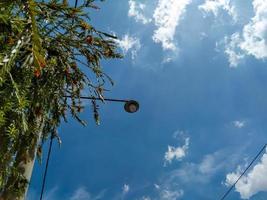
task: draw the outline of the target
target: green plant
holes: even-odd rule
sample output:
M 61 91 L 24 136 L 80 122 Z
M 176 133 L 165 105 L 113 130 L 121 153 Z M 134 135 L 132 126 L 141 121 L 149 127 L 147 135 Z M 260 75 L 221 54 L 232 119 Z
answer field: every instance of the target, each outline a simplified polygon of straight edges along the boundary
M 79 118 L 79 114 L 82 110 L 83 106 L 80 98 L 82 91 L 87 92 L 88 96 L 102 97 L 106 81 L 113 84 L 112 80 L 103 71 L 100 65 L 101 59 L 121 58 L 114 41 L 115 37 L 111 35 L 97 30 L 91 25 L 88 10 L 93 9 L 98 9 L 93 0 L 83 0 L 81 5 L 76 8 L 69 5 L 67 0 L 60 1 L 56 0 L 45 1 L 29 0 L 0 0 L 0 7 L 0 199 L 18 198 L 22 196 L 28 183 L 25 173 L 24 165 L 34 160 L 36 150 L 60 124 L 63 118 L 66 122 L 66 113 L 70 112 L 75 119 L 84 124 L 84 121 Z M 92 101 L 95 119 L 99 121 L 96 102 Z M 41 145 L 37 152 L 41 152 Z M 70 95 L 70 99 L 65 97 Z M 12 197 L 8 196 L 12 192 Z

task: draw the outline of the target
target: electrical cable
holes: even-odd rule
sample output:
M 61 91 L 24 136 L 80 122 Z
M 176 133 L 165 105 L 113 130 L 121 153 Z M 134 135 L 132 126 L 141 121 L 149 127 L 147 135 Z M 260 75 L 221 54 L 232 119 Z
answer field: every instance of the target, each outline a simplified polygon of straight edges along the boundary
M 224 194 L 220 200 L 224 200 L 229 194 L 231 191 L 242 177 L 252 165 L 258 158 L 266 148 L 267 144 L 265 144 L 254 158 L 242 173 L 235 182 Z
M 51 153 L 52 148 L 53 140 L 55 136 L 55 133 L 51 133 L 50 142 L 49 147 L 48 154 L 46 162 L 45 170 L 44 175 L 42 182 L 42 187 L 41 189 L 40 200 L 44 199 L 43 198 L 43 197 L 45 186 L 47 174 L 49 164 Z M 75 8 L 77 8 L 78 2 L 78 0 L 75 0 Z
M 52 133 L 50 138 L 50 142 L 49 147 L 48 154 L 46 162 L 45 170 L 43 179 L 42 183 L 42 187 L 41 191 L 40 200 L 42 200 L 45 187 L 45 185 L 47 174 L 49 162 L 51 154 L 52 146 L 54 137 L 54 133 Z

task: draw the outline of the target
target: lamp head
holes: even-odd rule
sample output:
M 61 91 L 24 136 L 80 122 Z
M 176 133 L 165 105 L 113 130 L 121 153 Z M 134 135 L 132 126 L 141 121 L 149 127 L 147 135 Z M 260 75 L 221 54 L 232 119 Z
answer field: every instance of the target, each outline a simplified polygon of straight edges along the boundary
M 126 102 L 124 106 L 125 111 L 129 113 L 133 113 L 137 112 L 139 108 L 139 104 L 138 102 L 133 100 L 130 100 Z

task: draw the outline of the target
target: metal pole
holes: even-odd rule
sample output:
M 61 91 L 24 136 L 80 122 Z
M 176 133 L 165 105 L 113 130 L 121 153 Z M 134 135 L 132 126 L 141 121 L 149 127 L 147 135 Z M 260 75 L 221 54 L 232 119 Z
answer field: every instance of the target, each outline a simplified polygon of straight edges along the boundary
M 116 102 L 125 103 L 124 107 L 125 111 L 129 113 L 133 113 L 137 112 L 139 108 L 139 104 L 138 102 L 134 100 L 130 100 L 124 99 L 125 100 L 119 99 L 104 98 L 94 97 L 88 97 L 82 96 L 77 98 L 80 98 L 78 99 L 95 100 L 107 101 Z M 75 98 L 77 97 L 68 96 L 64 96 L 62 97 L 69 98 Z
M 29 185 L 31 178 L 35 160 L 37 149 L 39 143 L 42 135 L 43 125 L 44 127 L 44 122 L 42 118 L 37 118 L 36 122 L 38 126 L 38 130 L 35 134 L 36 140 L 35 140 L 33 145 L 33 149 L 30 149 L 27 153 L 27 157 L 25 162 L 25 157 L 22 155 L 25 155 L 25 149 L 20 149 L 15 160 L 16 163 L 18 163 L 18 167 L 24 178 L 27 180 L 28 184 L 27 184 L 23 194 L 20 196 L 16 196 L 18 195 L 14 193 L 9 191 L 8 189 L 3 192 L 0 197 L 1 200 L 22 200 L 26 199 L 26 197 Z
M 114 99 L 110 98 L 105 98 L 101 99 L 103 98 L 93 97 L 88 97 L 82 96 L 78 98 L 83 99 L 97 100 L 101 100 L 115 102 L 122 102 L 126 103 L 127 102 L 131 100 Z M 70 98 L 71 98 L 71 96 L 65 96 L 63 97 Z

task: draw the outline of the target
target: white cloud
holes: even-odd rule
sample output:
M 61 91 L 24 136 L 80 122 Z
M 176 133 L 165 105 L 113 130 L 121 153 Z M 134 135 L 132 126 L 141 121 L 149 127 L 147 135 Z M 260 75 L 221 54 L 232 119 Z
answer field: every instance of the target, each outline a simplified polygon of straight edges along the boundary
M 177 183 L 180 184 L 184 185 L 199 184 L 204 185 L 210 183 L 213 177 L 225 170 L 228 170 L 240 160 L 240 152 L 234 154 L 232 153 L 232 149 L 223 149 L 210 154 L 205 155 L 200 162 L 196 163 L 192 162 L 188 163 L 183 163 L 179 168 L 174 170 L 170 172 L 166 178 L 171 184 Z M 242 151 L 241 148 L 240 151 Z
M 253 0 L 253 6 L 255 15 L 250 21 L 250 22 L 243 27 L 242 33 L 235 33 L 230 37 L 226 43 L 226 48 L 225 53 L 228 55 L 230 64 L 232 66 L 238 66 L 239 62 L 245 55 L 249 55 L 254 57 L 257 59 L 267 59 L 267 43 L 266 39 L 267 33 L 267 0 Z
M 233 154 L 231 149 L 223 149 L 210 154 L 205 155 L 201 161 L 197 163 L 182 163 L 179 168 L 168 172 L 154 185 L 155 189 L 158 194 L 158 198 L 152 198 L 156 200 L 158 199 L 161 200 L 183 199 L 184 192 L 182 188 L 186 186 L 199 185 L 204 185 L 209 184 L 211 179 L 217 175 L 217 174 L 233 165 L 237 163 L 237 158 L 241 158 L 239 154 Z M 232 154 L 229 156 L 230 152 Z
M 154 186 L 156 189 L 160 189 L 160 186 L 158 184 L 154 184 Z
M 165 158 L 165 166 L 166 164 L 167 163 L 171 163 L 173 159 L 174 160 L 180 160 L 185 157 L 186 153 L 187 149 L 188 151 L 190 138 L 186 138 L 185 140 L 185 144 L 183 146 L 179 147 L 168 146 L 168 150 L 169 151 L 165 152 L 164 160 Z
M 58 187 L 56 186 L 52 188 L 45 192 L 43 199 L 44 200 L 54 200 L 58 199 L 57 197 Z M 29 190 L 28 195 L 27 193 L 27 198 L 25 199 L 30 200 L 34 200 L 38 199 L 40 194 L 39 195 L 38 191 L 32 190 L 33 189 Z
M 238 46 L 241 41 L 239 33 L 235 33 L 229 38 L 230 37 L 225 37 L 225 44 L 228 44 L 225 47 L 225 53 L 228 57 L 228 62 L 229 60 L 230 67 L 236 67 L 240 64 L 241 60 L 245 57 L 244 53 L 238 48 Z
M 126 199 L 125 198 L 129 192 L 130 190 L 130 186 L 128 184 L 124 184 L 122 187 L 122 192 L 121 192 L 118 194 L 113 198 L 114 200 L 119 199 L 124 200 L 122 199 Z
M 202 10 L 205 14 L 210 12 L 214 14 L 215 17 L 217 17 L 219 13 L 219 10 L 225 10 L 233 19 L 235 22 L 237 19 L 237 13 L 235 7 L 232 5 L 230 0 L 206 0 L 205 3 L 204 3 L 198 7 L 201 11 Z
M 160 199 L 163 200 L 176 200 L 184 195 L 184 191 L 180 189 L 181 190 L 171 190 L 165 189 L 161 191 L 160 195 Z
M 161 184 L 161 185 L 154 184 L 155 190 L 156 188 L 156 193 L 152 194 L 155 196 L 152 198 L 148 195 L 142 196 L 142 198 L 140 200 L 177 200 L 184 196 L 184 192 L 182 189 L 178 188 L 179 186 L 176 182 L 170 181 L 167 179 L 168 180 L 163 180 L 163 181 Z
M 183 187 L 190 187 L 193 185 L 202 185 L 205 189 L 205 185 L 210 184 L 214 177 L 215 177 L 223 171 L 228 170 L 240 160 L 240 153 L 244 150 L 239 149 L 240 152 L 233 154 L 233 149 L 222 149 L 210 154 L 205 155 L 201 161 L 196 163 L 189 162 L 181 163 L 178 169 L 171 170 L 165 174 L 161 178 L 157 183 L 157 188 L 154 183 L 155 190 L 158 194 L 158 198 L 152 198 L 158 200 L 163 200 L 162 196 L 163 197 L 171 196 L 175 194 L 172 192 L 176 192 L 177 196 L 175 197 L 178 199 L 183 199 Z M 212 194 L 207 193 L 206 199 L 213 199 Z M 168 197 L 164 199 L 169 200 Z
M 208 156 L 207 154 L 199 165 L 199 171 L 203 174 L 214 173 L 212 172 L 217 171 L 217 167 L 221 168 L 219 167 L 221 166 L 216 164 L 218 164 L 216 161 L 216 156 L 213 154 L 209 154 Z
M 145 9 L 146 5 L 135 1 L 136 0 L 129 0 L 129 8 L 128 15 L 129 17 L 133 17 L 134 18 L 136 22 L 140 22 L 144 24 L 150 23 L 153 20 L 144 16 L 146 15 L 143 14 Z
M 65 199 L 70 200 L 98 200 L 103 199 L 104 195 L 105 197 L 106 190 L 103 190 L 96 195 L 95 196 L 91 195 L 85 187 L 82 186 L 78 188 L 67 198 Z M 62 199 L 59 195 L 59 189 L 57 186 L 47 191 L 44 197 L 44 200 L 53 200 Z M 38 194 L 36 191 L 30 190 L 28 195 L 27 198 L 29 200 L 36 200 L 38 196 Z
M 103 199 L 104 196 L 106 192 L 106 190 L 102 190 L 100 193 L 95 196 L 92 196 L 87 190 L 85 187 L 78 187 L 80 188 L 76 189 L 69 199 L 70 200 L 96 200 Z
M 176 130 L 173 134 L 173 138 L 177 139 L 184 138 L 186 137 L 187 133 L 187 131 L 180 130 Z
M 208 37 L 207 33 L 203 32 L 201 32 L 200 35 L 200 39 L 202 40 Z
M 258 164 L 255 165 L 251 171 L 249 171 L 247 175 L 243 176 L 236 185 L 235 188 L 237 192 L 239 192 L 242 199 L 248 199 L 259 192 L 266 192 L 267 190 L 267 178 L 266 180 L 267 174 L 267 153 L 265 153 Z M 240 165 L 236 171 L 237 172 L 230 173 L 226 175 L 226 185 L 230 186 L 231 185 L 235 182 L 240 175 L 242 171 Z
M 70 200 L 91 200 L 91 196 L 89 192 L 87 192 L 87 190 L 83 187 L 79 188 L 78 188 L 70 198 Z
M 58 191 L 58 187 L 56 187 L 58 186 L 54 187 L 47 192 L 44 196 L 44 200 L 47 200 L 56 199 L 56 194 Z
M 233 123 L 236 128 L 243 128 L 245 125 L 245 121 L 241 121 L 237 120 L 233 122 Z
M 266 42 L 267 30 L 267 1 L 265 0 L 253 0 L 253 4 L 255 15 L 252 19 L 250 23 L 244 26 L 243 31 L 243 41 L 240 45 L 240 48 L 245 51 L 248 55 L 252 55 L 256 58 L 259 59 L 263 59 L 267 57 L 267 46 Z
M 122 49 L 123 53 L 123 54 L 127 54 L 130 51 L 132 59 L 135 59 L 136 55 L 137 57 L 137 52 L 140 50 L 141 46 L 141 44 L 139 38 L 133 37 L 128 34 L 126 34 L 126 36 L 125 34 L 121 40 L 118 40 L 120 39 L 115 40 L 120 48 Z
M 157 43 L 161 43 L 164 50 L 173 50 L 173 51 L 177 50 L 177 48 L 174 42 L 174 38 L 177 25 L 178 26 L 181 19 L 183 15 L 186 11 L 186 6 L 191 3 L 191 0 L 159 0 L 158 3 L 157 7 L 154 12 L 153 17 L 157 28 L 154 32 L 152 39 Z
M 130 186 L 128 184 L 124 184 L 122 189 L 122 193 L 125 195 L 126 194 L 130 191 Z
M 176 180 L 173 180 L 171 176 L 171 178 L 168 177 L 165 181 L 163 178 L 163 181 L 159 184 L 161 185 L 154 184 L 155 190 L 156 188 L 156 193 L 155 193 L 157 197 L 152 198 L 155 200 L 175 200 L 179 199 L 184 195 L 184 191 L 183 190 L 179 188 L 179 184 L 177 184 Z
M 152 199 L 148 196 L 144 196 L 140 199 L 143 200 L 150 200 Z

